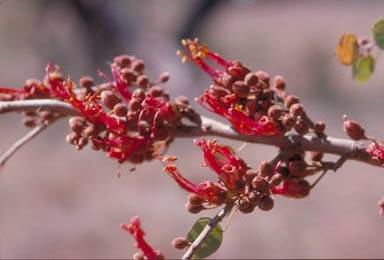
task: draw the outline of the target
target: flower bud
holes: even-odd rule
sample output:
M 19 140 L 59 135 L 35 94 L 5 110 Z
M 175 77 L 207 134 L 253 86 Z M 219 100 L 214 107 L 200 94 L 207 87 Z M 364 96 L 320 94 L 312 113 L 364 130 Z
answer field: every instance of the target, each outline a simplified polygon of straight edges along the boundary
M 66 141 L 71 144 L 75 144 L 80 137 L 76 132 L 70 132 L 66 137 Z
M 284 80 L 284 78 L 282 76 L 276 75 L 273 80 L 273 84 L 274 88 L 275 88 L 281 91 L 284 91 L 286 86 Z
M 147 76 L 145 75 L 141 75 L 137 77 L 136 82 L 139 87 L 144 88 L 144 89 L 148 87 L 148 85 L 149 81 Z
M 295 126 L 295 130 L 299 135 L 303 136 L 308 133 L 309 129 L 309 125 L 307 121 L 301 120 L 300 120 L 296 122 Z
M 345 114 L 344 119 L 344 130 L 348 135 L 350 138 L 357 141 L 358 140 L 365 139 L 365 130 L 355 121 L 351 120 L 347 120 L 347 116 Z
M 119 66 L 122 68 L 124 68 L 130 66 L 131 62 L 131 61 L 133 57 L 128 55 L 119 55 L 121 56 L 117 56 L 114 58 L 114 62 Z
M 69 124 L 70 128 L 73 132 L 80 133 L 82 132 L 86 125 L 85 119 L 79 116 L 74 116 L 69 119 Z
M 162 88 L 160 86 L 156 85 L 155 85 L 153 86 L 149 89 L 150 96 L 151 95 L 153 97 L 158 97 L 162 96 L 164 92 Z
M 194 193 L 190 193 L 188 196 L 188 202 L 192 205 L 197 206 L 202 205 L 203 201 L 203 199 L 196 194 Z
M 258 206 L 261 210 L 268 211 L 272 209 L 274 205 L 274 200 L 269 196 L 263 196 L 259 204 L 258 205 Z
M 161 73 L 159 77 L 158 82 L 163 83 L 167 82 L 169 79 L 169 74 L 168 72 L 164 72 L 162 73 Z
M 124 80 L 129 84 L 137 79 L 137 77 L 135 73 L 132 69 L 128 68 L 124 68 L 121 70 L 121 74 Z
M 320 121 L 319 121 L 315 123 L 314 127 L 314 131 L 317 136 L 321 136 L 324 135 L 324 131 L 326 126 L 324 122 Z
M 291 114 L 287 114 L 283 116 L 282 120 L 282 124 L 287 131 L 291 130 L 295 125 L 296 124 L 296 120 Z
M 270 182 L 269 182 L 271 186 L 277 186 L 281 184 L 281 182 L 286 178 L 282 175 L 283 174 L 277 173 L 275 174 L 271 177 Z
M 188 98 L 185 96 L 179 96 L 175 98 L 176 105 L 177 104 L 181 104 L 188 105 L 189 103 Z
M 95 84 L 92 78 L 88 76 L 83 76 L 85 77 L 81 77 L 79 81 L 79 85 L 84 88 L 87 89 L 89 89 L 95 85 Z
M 193 205 L 188 202 L 187 202 L 186 206 L 187 210 L 191 213 L 196 214 L 203 210 L 205 208 L 201 205 Z
M 267 85 L 265 86 L 269 86 L 269 81 L 270 79 L 268 73 L 267 73 L 263 71 L 258 71 L 255 73 L 259 81 L 262 81 Z
M 284 105 L 288 108 L 290 108 L 293 104 L 300 103 L 298 97 L 294 95 L 291 95 L 287 96 L 284 100 Z
M 109 90 L 105 90 L 101 92 L 101 99 L 103 104 L 107 107 L 112 110 L 113 108 L 116 104 L 121 102 L 121 99 L 111 91 Z
M 113 107 L 113 111 L 114 110 L 116 115 L 120 117 L 122 117 L 126 116 L 126 115 L 128 111 L 127 107 L 122 103 L 118 103 Z
M 252 180 L 258 175 L 258 171 L 251 169 L 249 170 L 247 170 L 245 174 L 245 178 L 247 183 L 251 183 Z
M 258 80 L 258 78 L 256 74 L 252 72 L 251 72 L 246 75 L 244 80 L 247 85 L 251 87 L 256 86 L 257 86 Z
M 263 161 L 259 164 L 260 176 L 265 177 L 267 177 L 272 176 L 273 172 L 273 168 L 272 164 L 268 161 Z
M 139 73 L 142 73 L 144 70 L 145 66 L 143 61 L 139 59 L 135 59 L 132 63 L 132 66 L 133 70 Z
M 262 196 L 259 192 L 253 191 L 247 194 L 249 201 L 251 205 L 256 206 L 261 200 Z
M 264 194 L 268 193 L 270 187 L 268 181 L 267 182 L 264 178 L 257 176 L 252 180 L 252 187 L 258 192 L 262 194 Z
M 178 237 L 172 240 L 172 246 L 177 249 L 182 249 L 186 248 L 189 244 L 189 242 L 183 237 Z
M 289 109 L 290 110 L 290 114 L 295 118 L 297 119 L 297 118 L 303 114 L 304 110 L 302 105 L 298 103 L 291 105 Z
M 250 88 L 244 81 L 236 81 L 232 86 L 232 91 L 240 97 L 245 97 L 249 94 Z
M 142 106 L 140 101 L 135 98 L 133 98 L 129 101 L 128 106 L 130 111 L 136 111 L 140 110 Z
M 22 123 L 27 127 L 32 127 L 36 126 L 36 123 L 34 117 L 28 116 L 27 116 L 22 119 Z
M 283 111 L 282 110 L 278 105 L 271 105 L 273 106 L 269 107 L 268 112 L 268 117 L 269 117 L 276 121 L 281 117 Z

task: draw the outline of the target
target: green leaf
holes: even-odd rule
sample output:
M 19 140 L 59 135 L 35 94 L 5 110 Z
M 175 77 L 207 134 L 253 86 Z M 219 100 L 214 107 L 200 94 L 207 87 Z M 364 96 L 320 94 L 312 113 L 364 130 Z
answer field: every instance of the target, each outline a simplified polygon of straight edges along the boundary
M 372 29 L 373 35 L 374 38 L 377 45 L 380 49 L 384 50 L 384 19 L 379 19 L 374 25 Z
M 197 250 L 192 257 L 195 259 L 198 258 L 205 258 L 217 251 L 220 246 L 222 242 L 223 236 L 223 230 L 219 224 L 213 228 L 204 241 Z M 198 236 L 204 228 L 211 220 L 212 218 L 204 217 L 197 220 L 190 230 L 187 235 L 187 242 L 193 243 Z
M 215 153 L 215 159 L 220 161 L 224 159 L 219 153 Z
M 225 147 L 227 147 L 231 150 L 232 154 L 236 154 L 236 152 L 233 147 L 232 147 L 228 145 Z
M 358 59 L 355 63 L 353 63 L 352 73 L 355 80 L 361 83 L 363 83 L 369 80 L 374 70 L 375 60 L 372 56 L 368 56 L 362 57 Z

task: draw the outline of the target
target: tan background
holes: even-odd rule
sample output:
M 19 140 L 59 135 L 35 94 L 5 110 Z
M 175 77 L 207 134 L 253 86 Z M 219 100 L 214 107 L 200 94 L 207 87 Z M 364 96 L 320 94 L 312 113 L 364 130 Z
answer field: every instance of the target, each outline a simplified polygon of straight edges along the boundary
M 118 165 L 101 152 L 94 152 L 88 147 L 79 153 L 64 141 L 68 131 L 67 120 L 62 120 L 51 127 L 16 154 L 0 172 L 0 258 L 129 258 L 135 250 L 132 236 L 118 228 L 121 222 L 128 222 L 131 216 L 139 215 L 150 244 L 159 249 L 169 258 L 179 258 L 182 252 L 171 248 L 170 243 L 174 237 L 184 235 L 198 216 L 213 216 L 217 211 L 206 212 L 198 215 L 189 214 L 184 207 L 187 194 L 162 172 L 158 161 L 137 166 L 137 171 L 129 172 L 131 165 L 122 165 L 122 179 L 117 178 Z M 231 59 L 238 59 L 255 70 L 265 70 L 271 75 L 279 74 L 285 76 L 288 86 L 288 92 L 298 94 L 312 118 L 326 121 L 329 135 L 345 137 L 342 128 L 342 116 L 346 114 L 365 125 L 368 134 L 379 137 L 384 135 L 382 115 L 384 90 L 384 65 L 381 58 L 377 63 L 377 70 L 369 84 L 359 84 L 353 81 L 350 69 L 339 64 L 336 60 L 334 52 L 338 37 L 345 32 L 353 32 L 360 36 L 369 36 L 372 23 L 383 15 L 384 1 L 223 1 L 198 28 L 199 37 L 214 50 Z M 87 48 L 93 43 L 87 39 L 84 26 L 68 4 L 46 1 L 0 1 L 0 86 L 19 87 L 29 77 L 42 78 L 47 61 L 60 64 L 64 74 L 70 73 L 75 80 L 82 75 L 96 76 L 96 69 L 107 71 L 107 61 L 117 54 L 128 53 L 136 55 L 147 62 L 148 73 L 155 80 L 159 72 L 167 70 L 172 77 L 167 87 L 173 95 L 186 94 L 192 98 L 197 96 L 210 84 L 209 79 L 190 64 L 182 65 L 175 52 L 180 47 L 177 37 L 193 5 L 194 1 L 104 1 L 114 17 L 126 24 L 127 28 L 118 39 L 122 47 L 99 50 L 101 63 L 94 64 Z M 257 211 L 250 215 L 236 214 L 225 235 L 222 247 L 211 258 L 383 258 L 384 220 L 378 214 L 377 201 L 383 196 L 384 173 L 383 169 L 348 161 L 338 173 L 329 173 L 307 199 L 299 200 L 277 197 L 274 210 L 267 212 Z M 201 153 L 189 138 L 175 141 L 168 154 L 180 156 L 179 167 L 184 175 L 197 182 L 214 178 L 213 173 L 200 167 L 202 160 Z M 4 151 L 27 131 L 20 123 L 20 115 L 12 114 L 0 116 L 0 151 Z M 258 145 L 248 145 L 240 155 L 255 168 L 260 160 L 273 159 L 275 148 Z M 241 143 L 219 139 L 238 148 Z

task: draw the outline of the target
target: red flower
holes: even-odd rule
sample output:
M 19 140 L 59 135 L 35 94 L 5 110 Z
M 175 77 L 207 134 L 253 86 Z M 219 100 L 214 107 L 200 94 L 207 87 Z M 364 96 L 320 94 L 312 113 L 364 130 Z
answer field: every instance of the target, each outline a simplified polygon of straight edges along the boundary
M 132 217 L 130 221 L 132 223 L 129 225 L 125 224 L 121 224 L 121 226 L 120 226 L 122 229 L 131 233 L 137 242 L 136 247 L 142 250 L 147 259 L 156 259 L 160 258 L 161 253 L 159 251 L 155 251 L 144 239 L 145 232 L 142 229 L 140 224 L 141 224 L 138 216 L 134 216 L 136 217 Z
M 235 92 L 235 82 L 243 80 L 250 70 L 237 61 L 229 61 L 221 57 L 219 54 L 211 52 L 206 45 L 198 45 L 198 39 L 192 40 L 183 40 L 182 43 L 185 49 L 186 54 L 179 51 L 178 54 L 183 57 L 183 62 L 187 61 L 191 61 L 199 67 L 211 77 L 217 86 L 212 86 L 210 90 L 205 90 L 203 95 L 196 100 L 201 104 L 207 103 L 209 106 L 208 110 L 226 118 L 236 129 L 240 133 L 246 135 L 260 135 L 275 136 L 284 134 L 277 128 L 277 124 L 266 116 L 262 116 L 255 118 L 247 114 L 245 106 L 241 101 L 247 96 L 256 95 L 249 92 L 248 86 L 238 88 Z M 215 68 L 204 61 L 204 58 L 222 67 L 222 69 Z
M 366 150 L 366 151 L 372 158 L 373 159 L 383 164 L 384 167 L 384 149 L 383 142 L 379 142 L 381 143 L 379 144 L 376 142 L 372 142 Z
M 195 194 L 202 198 L 204 201 L 219 205 L 223 203 L 227 195 L 227 191 L 222 187 L 218 184 L 210 181 L 206 181 L 199 184 L 193 183 L 181 175 L 175 164 L 171 164 L 178 158 L 169 156 L 159 157 L 159 158 L 164 166 L 163 171 L 167 172 L 179 185 L 182 188 L 187 191 Z

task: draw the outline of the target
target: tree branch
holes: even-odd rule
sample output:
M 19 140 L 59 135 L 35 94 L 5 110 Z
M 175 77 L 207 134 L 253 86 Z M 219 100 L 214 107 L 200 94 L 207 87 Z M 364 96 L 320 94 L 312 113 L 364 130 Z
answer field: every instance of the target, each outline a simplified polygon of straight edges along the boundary
M 351 159 L 377 166 L 382 164 L 374 160 L 365 152 L 367 145 L 362 142 L 357 142 L 352 140 L 323 136 L 325 137 L 309 136 L 289 135 L 281 137 L 269 136 L 250 136 L 242 135 L 235 131 L 231 126 L 210 118 L 201 116 L 202 122 L 201 126 L 185 126 L 174 132 L 173 136 L 178 138 L 185 137 L 213 136 L 220 137 L 252 143 L 271 145 L 281 148 L 291 148 L 300 149 L 304 151 L 314 151 L 335 154 L 346 157 L 346 159 Z M 38 109 L 46 110 L 67 115 L 81 115 L 78 111 L 69 104 L 58 100 L 44 99 L 39 100 L 12 101 L 6 101 L 0 102 L 0 113 L 28 111 L 34 111 Z

